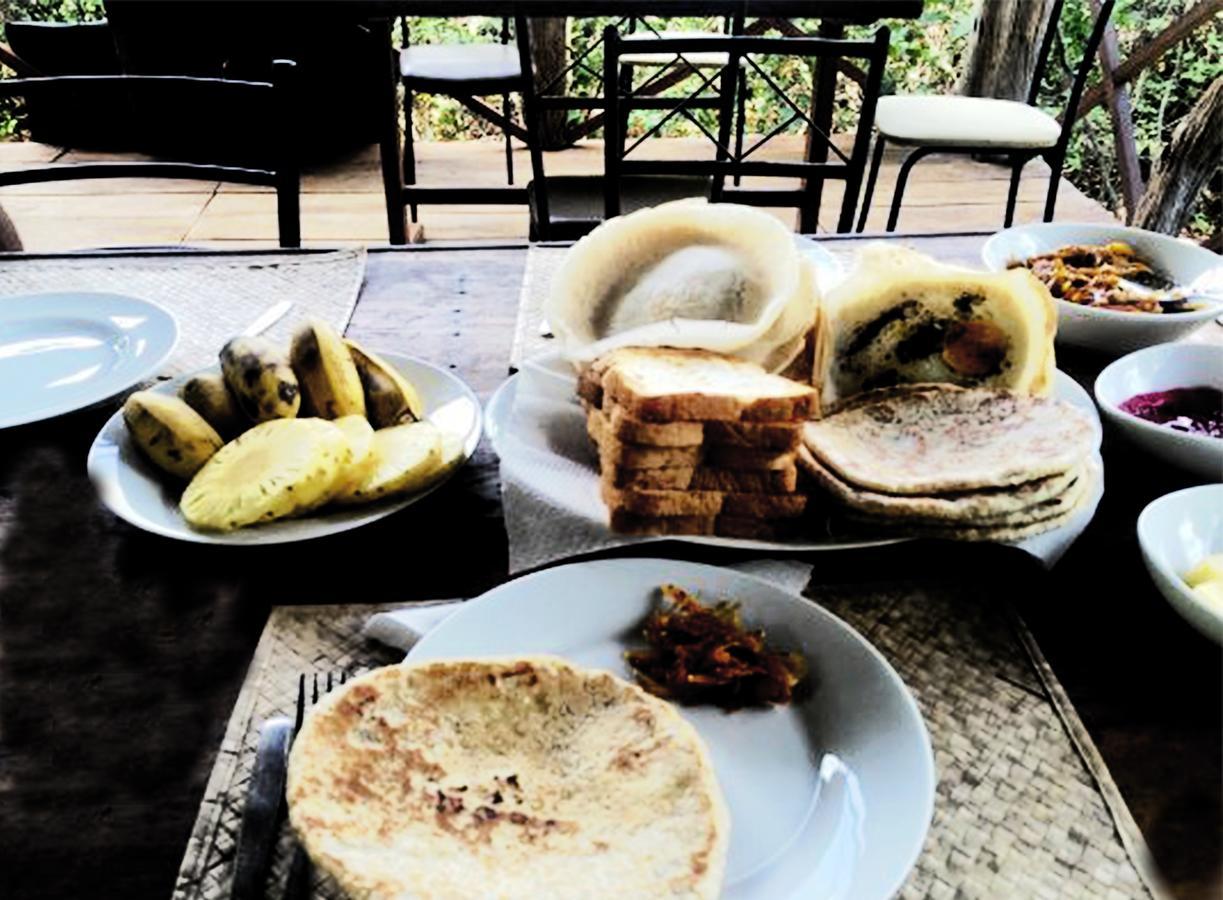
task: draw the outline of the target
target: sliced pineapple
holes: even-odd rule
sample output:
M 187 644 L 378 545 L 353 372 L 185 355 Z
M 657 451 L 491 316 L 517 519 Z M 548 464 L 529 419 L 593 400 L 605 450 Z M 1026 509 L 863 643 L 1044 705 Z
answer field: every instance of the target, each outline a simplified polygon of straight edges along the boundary
M 333 498 L 339 503 L 362 503 L 413 492 L 428 485 L 444 463 L 442 434 L 431 422 L 421 421 L 377 430 L 374 435 L 374 452 L 377 462 L 372 472 L 358 485 Z
M 358 488 L 373 472 L 377 464 L 378 458 L 374 451 L 375 430 L 364 416 L 352 415 L 335 419 L 332 423 L 343 431 L 352 451 L 352 458 L 342 477 L 338 480 L 333 496 L 338 496 L 350 493 Z
M 343 431 L 327 420 L 309 419 L 276 419 L 259 424 L 219 450 L 192 479 L 180 501 L 181 512 L 191 526 L 206 530 L 231 531 L 247 525 L 275 520 L 311 510 L 330 498 L 354 453 Z

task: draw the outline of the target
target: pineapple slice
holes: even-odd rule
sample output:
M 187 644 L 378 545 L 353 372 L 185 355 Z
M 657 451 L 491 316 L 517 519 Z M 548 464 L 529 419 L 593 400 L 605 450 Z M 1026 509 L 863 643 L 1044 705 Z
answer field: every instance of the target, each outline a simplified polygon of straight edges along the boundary
M 444 464 L 442 434 L 431 422 L 421 421 L 378 430 L 374 434 L 374 454 L 378 461 L 373 470 L 361 483 L 336 497 L 338 503 L 361 503 L 409 493 L 427 486 Z
M 352 451 L 352 460 L 339 480 L 334 491 L 334 497 L 350 493 L 358 488 L 372 473 L 377 465 L 378 458 L 374 451 L 375 430 L 364 416 L 351 415 L 334 419 L 332 423 L 343 431 Z
M 247 525 L 275 520 L 311 510 L 329 499 L 354 454 L 343 431 L 327 420 L 309 419 L 275 419 L 259 424 L 219 450 L 193 478 L 180 500 L 180 510 L 190 525 L 202 530 L 231 531 Z
M 1184 579 L 1188 586 L 1195 587 L 1206 582 L 1215 581 L 1223 581 L 1223 553 L 1215 553 L 1207 556 L 1198 563 L 1195 567 L 1185 574 Z

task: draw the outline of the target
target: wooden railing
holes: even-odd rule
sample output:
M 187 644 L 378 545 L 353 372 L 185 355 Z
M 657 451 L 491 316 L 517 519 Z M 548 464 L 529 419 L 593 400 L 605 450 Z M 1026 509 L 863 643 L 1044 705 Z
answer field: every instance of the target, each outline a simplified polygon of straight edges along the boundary
M 1127 85 L 1169 51 L 1223 11 L 1223 0 L 1199 0 L 1190 10 L 1158 35 L 1134 49 L 1128 58 L 1120 60 L 1116 32 L 1111 22 L 1107 28 L 1099 52 L 1102 77 L 1100 82 L 1085 93 L 1075 113 L 1076 122 L 1101 104 L 1106 104 L 1109 109 L 1127 221 L 1133 222 L 1140 206 L 1161 206 L 1166 202 L 1176 202 L 1174 197 L 1145 198 L 1147 188 L 1142 176 Z M 1099 0 L 1090 0 L 1093 10 L 1098 12 Z M 1160 215 L 1160 219 L 1166 221 L 1177 216 Z

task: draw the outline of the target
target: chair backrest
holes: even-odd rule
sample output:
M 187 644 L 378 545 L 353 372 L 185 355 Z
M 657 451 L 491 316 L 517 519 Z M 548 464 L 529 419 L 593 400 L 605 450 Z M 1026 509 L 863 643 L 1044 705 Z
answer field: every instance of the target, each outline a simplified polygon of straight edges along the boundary
M 408 16 L 404 15 L 399 18 L 401 47 L 406 48 L 410 45 L 411 36 L 408 21 Z M 499 42 L 504 45 L 509 43 L 512 36 L 509 17 L 502 17 L 499 35 Z
M 280 246 L 293 247 L 300 246 L 299 169 L 293 139 L 295 90 L 293 85 L 295 62 L 277 59 L 272 65 L 272 81 L 266 82 L 164 75 L 76 75 L 0 80 L 0 98 L 19 98 L 25 101 L 39 97 L 70 96 L 76 91 L 106 89 L 128 97 L 144 92 L 155 93 L 159 98 L 172 91 L 174 103 L 189 103 L 193 96 L 226 97 L 262 100 L 274 119 L 277 148 L 265 167 L 222 165 L 192 162 L 130 161 L 53 164 L 0 173 L 0 187 L 19 184 L 123 177 L 207 180 L 269 186 L 277 190 Z
M 626 176 L 653 175 L 707 176 L 714 179 L 712 198 L 760 206 L 808 209 L 814 222 L 818 215 L 818 192 L 811 189 L 830 179 L 846 182 L 837 230 L 850 231 L 867 157 L 870 135 L 887 55 L 889 30 L 881 26 L 869 40 L 748 36 L 640 40 L 605 32 L 606 117 L 604 122 L 605 212 L 608 217 L 619 214 L 622 182 Z M 850 153 L 845 152 L 813 122 L 809 110 L 794 101 L 757 60 L 765 56 L 803 57 L 838 70 L 849 60 L 860 62 L 862 103 Z M 731 142 L 734 124 L 723 108 L 717 111 L 718 125 L 716 136 L 687 107 L 716 77 L 721 95 L 728 98 L 744 88 L 740 70 L 763 81 L 775 94 L 779 105 L 790 113 L 786 120 L 744 149 Z M 705 78 L 701 87 L 684 98 L 641 94 L 634 88 L 623 89 L 614 77 L 620 55 L 643 52 L 674 52 L 683 66 L 686 53 L 726 53 L 726 65 Z M 714 160 L 659 160 L 629 159 L 635 149 L 678 114 L 698 126 L 715 149 Z M 790 161 L 750 159 L 762 146 L 799 120 L 807 123 L 811 141 L 826 144 L 829 158 Z M 666 115 L 632 143 L 621 140 L 620 128 L 628 113 L 634 110 L 666 110 Z M 802 186 L 784 189 L 725 189 L 726 177 L 767 176 L 804 179 Z
M 1064 148 L 1069 141 L 1081 99 L 1091 72 L 1095 66 L 1097 53 L 1117 0 L 1104 0 L 1095 19 L 1081 58 L 1073 74 L 1073 79 L 1061 120 L 1062 130 L 1059 139 L 1059 147 Z M 1061 15 L 1064 8 L 1064 0 L 1054 0 L 1049 15 L 1036 61 L 1027 99 L 1028 105 L 1036 105 L 1054 45 L 1058 38 Z

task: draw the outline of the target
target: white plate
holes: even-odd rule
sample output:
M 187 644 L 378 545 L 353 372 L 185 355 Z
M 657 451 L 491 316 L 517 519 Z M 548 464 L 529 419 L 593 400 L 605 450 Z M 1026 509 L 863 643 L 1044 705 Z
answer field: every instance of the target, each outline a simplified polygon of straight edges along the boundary
M 556 354 L 545 354 L 523 362 L 524 371 L 509 377 L 494 393 L 486 405 L 486 429 L 494 449 L 504 461 L 508 457 L 515 460 L 534 453 L 538 459 L 579 464 L 576 470 L 589 476 L 561 479 L 535 465 L 517 466 L 515 470 L 533 490 L 569 514 L 586 518 L 598 492 L 598 465 L 585 437 L 584 416 L 575 398 L 576 380 L 571 368 Z M 814 534 L 777 541 L 694 535 L 632 538 L 634 542 L 671 540 L 740 549 L 804 552 L 845 550 L 886 545 L 911 539 L 867 537 L 838 531 L 840 523 L 816 519 Z M 1097 481 L 1094 494 L 1075 517 L 1059 528 L 1017 543 L 1020 547 L 1052 565 L 1091 519 L 1103 493 L 1103 477 Z M 572 410 L 549 406 L 566 419 L 560 423 L 525 420 L 521 410 L 515 420 L 517 388 L 525 374 L 530 377 L 537 390 L 548 399 L 570 405 Z M 1057 371 L 1054 396 L 1079 408 L 1091 418 L 1094 430 L 1095 461 L 1101 473 L 1104 467 L 1098 451 L 1102 433 L 1098 410 L 1088 393 L 1067 374 Z M 507 433 L 513 423 L 520 427 L 512 438 Z
M 426 634 L 407 656 L 413 661 L 451 657 L 551 653 L 631 679 L 622 652 L 638 645 L 641 623 L 656 603 L 658 585 L 669 581 L 701 594 L 703 600 L 730 599 L 741 603 L 746 624 L 765 628 L 770 641 L 780 648 L 800 650 L 808 662 L 813 691 L 792 705 L 765 710 L 743 710 L 729 714 L 713 707 L 678 708 L 707 743 L 732 818 L 724 900 L 785 900 L 789 898 L 845 898 L 849 900 L 881 900 L 895 894 L 919 855 L 932 814 L 935 777 L 929 737 L 916 704 L 895 671 L 859 634 L 827 611 L 766 581 L 718 567 L 657 559 L 623 559 L 580 563 L 553 568 L 509 582 L 465 604 Z
M 189 542 L 234 545 L 278 544 L 312 539 L 356 528 L 388 516 L 418 501 L 447 481 L 448 477 L 417 493 L 367 506 L 327 509 L 306 517 L 272 522 L 222 534 L 191 529 L 178 510 L 178 502 L 182 487 L 151 464 L 131 440 L 120 411 L 115 413 L 106 423 L 93 442 L 87 460 L 88 473 L 103 503 L 121 518 L 146 531 Z M 464 463 L 474 452 L 481 436 L 482 414 L 478 399 L 466 384 L 449 372 L 425 362 L 401 354 L 377 351 L 381 357 L 393 365 L 417 388 L 429 419 L 446 432 L 463 434 Z M 158 384 L 153 390 L 172 395 L 189 375 Z
M 1156 345 L 1127 355 L 1113 362 L 1100 373 L 1095 382 L 1095 395 L 1101 409 L 1109 420 L 1131 441 L 1156 457 L 1191 471 L 1204 478 L 1214 481 L 1223 479 L 1223 439 L 1175 430 L 1167 426 L 1147 421 L 1122 410 L 1119 405 L 1136 395 L 1177 388 L 1210 387 L 1223 391 L 1223 347 L 1201 344 Z
M 178 326 L 172 314 L 153 302 L 116 294 L 81 292 L 66 292 L 0 297 L 0 386 L 0 428 L 22 425 L 77 411 L 112 397 L 152 376 L 173 351 L 178 339 Z
M 1133 246 L 1142 258 L 1180 285 L 1192 285 L 1219 297 L 1199 310 L 1172 314 L 1146 314 L 1091 308 L 1058 299 L 1058 343 L 1119 354 L 1155 344 L 1176 340 L 1211 320 L 1223 310 L 1223 258 L 1188 241 L 1123 225 L 1059 223 L 1036 223 L 1004 230 L 992 236 L 983 246 L 982 257 L 987 269 L 1002 271 L 1035 255 L 1046 253 L 1071 244 L 1098 244 L 1120 240 Z
M 1138 517 L 1137 531 L 1144 562 L 1157 588 L 1174 609 L 1197 630 L 1218 643 L 1223 644 L 1223 610 L 1206 602 L 1185 584 L 1183 576 L 1207 555 L 1223 552 L 1223 483 L 1194 487 L 1164 495 L 1148 505 Z

